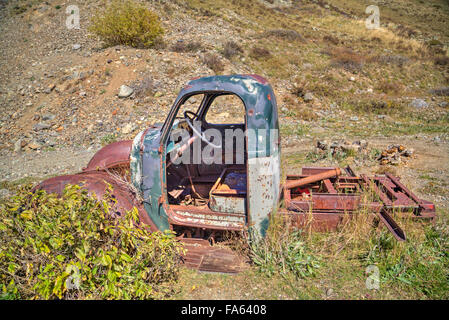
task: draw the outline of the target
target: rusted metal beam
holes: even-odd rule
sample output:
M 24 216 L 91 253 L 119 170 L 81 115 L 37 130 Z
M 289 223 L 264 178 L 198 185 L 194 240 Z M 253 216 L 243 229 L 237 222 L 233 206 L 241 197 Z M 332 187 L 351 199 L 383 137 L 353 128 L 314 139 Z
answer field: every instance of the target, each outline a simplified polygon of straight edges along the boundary
M 302 186 L 319 181 L 330 178 L 338 176 L 341 174 L 341 170 L 339 168 L 335 168 L 330 170 L 329 170 L 309 176 L 303 178 L 298 180 L 291 181 L 286 183 L 285 186 L 286 189 L 290 189 Z

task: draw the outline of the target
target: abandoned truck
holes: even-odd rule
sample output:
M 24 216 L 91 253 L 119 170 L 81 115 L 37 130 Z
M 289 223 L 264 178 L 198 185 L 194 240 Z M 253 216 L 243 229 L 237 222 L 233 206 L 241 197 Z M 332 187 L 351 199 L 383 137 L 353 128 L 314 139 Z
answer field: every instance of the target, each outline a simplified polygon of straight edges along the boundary
M 358 176 L 350 169 L 304 167 L 300 174 L 286 175 L 285 184 L 281 184 L 279 121 L 275 95 L 267 81 L 259 75 L 229 75 L 192 79 L 180 92 L 163 124 L 155 124 L 138 133 L 134 140 L 116 142 L 104 147 L 96 153 L 85 168 L 78 174 L 56 177 L 43 181 L 36 187 L 51 192 L 61 193 L 66 184 L 78 184 L 101 199 L 110 184 L 113 188 L 112 195 L 116 200 L 114 214 L 118 217 L 134 207 L 138 209 L 141 222 L 153 231 L 171 229 L 184 242 L 186 250 L 184 261 L 187 266 L 207 271 L 238 272 L 244 263 L 231 250 L 212 244 L 223 239 L 227 232 L 264 235 L 273 214 L 284 215 L 290 226 L 300 228 L 307 225 L 318 231 L 334 230 L 346 217 L 366 206 L 377 221 L 383 223 L 400 242 L 406 235 L 392 217 L 393 213 L 407 215 L 417 219 L 435 219 L 435 209 L 433 204 L 417 197 L 401 183 L 399 178 L 388 174 L 374 177 Z M 227 106 L 229 101 L 240 105 L 237 116 L 230 121 L 224 118 L 232 111 Z M 361 193 L 369 189 L 375 195 L 370 203 L 362 201 Z

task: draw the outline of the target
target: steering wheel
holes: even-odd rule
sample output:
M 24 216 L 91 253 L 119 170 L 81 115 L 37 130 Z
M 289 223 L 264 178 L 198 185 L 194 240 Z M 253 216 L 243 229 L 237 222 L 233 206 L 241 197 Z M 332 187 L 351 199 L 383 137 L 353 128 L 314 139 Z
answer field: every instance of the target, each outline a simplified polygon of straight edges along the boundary
M 217 149 L 222 148 L 222 146 L 220 145 L 216 145 L 210 142 L 206 139 L 204 135 L 197 131 L 197 129 L 192 125 L 191 121 L 192 121 L 199 116 L 195 113 L 191 111 L 188 110 L 184 112 L 184 117 L 189 127 L 192 129 L 193 133 L 199 137 L 201 137 L 199 138 L 210 146 Z M 195 116 L 194 118 L 190 118 L 187 114 L 191 114 Z

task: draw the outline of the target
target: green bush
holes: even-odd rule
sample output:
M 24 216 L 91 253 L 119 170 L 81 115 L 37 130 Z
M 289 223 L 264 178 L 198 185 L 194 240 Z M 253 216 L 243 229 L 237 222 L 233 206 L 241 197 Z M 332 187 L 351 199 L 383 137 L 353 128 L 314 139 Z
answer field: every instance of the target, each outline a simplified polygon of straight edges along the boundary
M 136 227 L 139 222 L 138 213 L 135 208 L 119 219 L 114 219 L 108 214 L 115 199 L 107 195 L 105 200 L 97 201 L 77 186 L 67 186 L 61 198 L 41 191 L 32 194 L 29 187 L 25 187 L 15 196 L 3 203 L 0 208 L 0 299 L 145 299 L 163 298 L 171 293 L 171 284 L 176 280 L 180 256 L 182 248 L 171 232 L 160 232 L 150 233 L 146 228 Z
M 123 1 L 115 0 L 103 11 L 98 13 L 92 18 L 89 30 L 95 34 L 109 46 L 120 45 L 127 45 L 140 48 L 147 48 L 152 46 L 160 40 L 164 31 L 160 23 L 159 17 L 154 13 L 142 5 L 130 0 Z

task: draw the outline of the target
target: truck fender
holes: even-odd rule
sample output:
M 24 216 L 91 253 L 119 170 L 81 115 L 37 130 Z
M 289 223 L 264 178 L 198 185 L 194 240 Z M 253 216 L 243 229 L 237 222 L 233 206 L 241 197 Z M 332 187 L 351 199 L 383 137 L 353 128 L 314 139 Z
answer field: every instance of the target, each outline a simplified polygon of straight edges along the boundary
M 112 187 L 111 195 L 116 201 L 110 203 L 112 207 L 112 213 L 113 217 L 118 218 L 122 217 L 129 211 L 136 207 L 139 213 L 140 222 L 148 226 L 151 231 L 156 231 L 157 228 L 146 212 L 141 202 L 133 192 L 126 181 L 119 181 L 115 177 L 104 171 L 85 172 L 72 175 L 58 176 L 43 181 L 33 188 L 32 192 L 42 189 L 49 193 L 55 193 L 61 196 L 66 185 L 78 185 L 84 189 L 88 190 L 89 195 L 95 195 L 98 200 L 103 200 L 109 185 Z
M 132 147 L 132 140 L 124 140 L 109 144 L 99 150 L 91 159 L 86 167 L 82 169 L 83 172 L 96 171 L 101 171 L 117 167 L 121 167 L 124 166 L 129 167 L 131 147 Z

